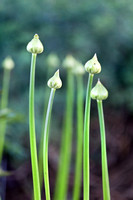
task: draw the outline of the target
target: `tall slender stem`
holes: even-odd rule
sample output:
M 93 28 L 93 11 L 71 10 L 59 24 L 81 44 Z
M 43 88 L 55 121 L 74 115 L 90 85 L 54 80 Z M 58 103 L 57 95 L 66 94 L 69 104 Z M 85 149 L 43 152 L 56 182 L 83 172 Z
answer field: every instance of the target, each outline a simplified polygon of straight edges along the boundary
M 3 109 L 7 108 L 8 102 L 9 85 L 10 79 L 10 70 L 5 68 L 4 69 L 4 75 L 3 80 L 2 91 L 1 102 L 1 106 L 0 108 Z M 6 126 L 7 122 L 5 121 L 1 121 L 0 124 L 0 166 L 1 164 L 2 158 L 4 146 L 5 140 Z
M 46 200 L 50 200 L 50 192 L 49 179 L 48 164 L 48 146 L 49 130 L 50 124 L 51 114 L 53 102 L 55 93 L 55 89 L 52 88 L 51 91 L 48 105 L 46 117 L 45 124 L 44 134 L 43 149 L 43 160 L 44 176 L 45 190 Z
M 83 103 L 84 99 L 83 86 L 83 82 L 82 75 L 79 75 L 75 78 L 77 78 L 77 146 L 76 157 L 75 174 L 74 186 L 73 195 L 73 200 L 79 200 L 80 198 L 81 186 L 82 180 L 81 182 L 82 174 L 82 155 L 83 137 Z
M 101 148 L 102 164 L 102 176 L 103 192 L 103 199 L 106 200 L 110 200 L 110 193 L 109 178 L 108 172 L 107 157 L 106 142 L 105 130 L 104 117 L 103 110 L 102 101 L 98 100 L 97 103 L 98 107 L 99 121 L 100 125 L 101 141 Z
M 39 159 L 38 163 L 39 167 L 39 175 L 40 183 L 40 187 L 42 190 L 43 178 L 43 146 L 44 136 L 45 124 L 45 120 L 47 109 L 47 105 L 49 93 L 49 89 L 47 86 L 45 89 L 45 97 L 44 104 L 43 119 L 42 124 L 41 135 L 39 149 Z M 47 70 L 47 80 L 48 80 L 52 72 L 53 68 L 49 67 Z
M 72 141 L 72 136 L 73 118 L 73 107 L 74 89 L 74 84 L 73 75 L 70 70 L 69 72 L 68 70 L 67 79 L 67 93 L 66 106 L 65 123 L 64 123 L 62 139 L 60 157 L 59 166 L 58 170 L 56 183 L 54 200 L 65 200 L 67 196 L 68 182 L 70 166 L 71 157 Z
M 89 188 L 90 176 L 89 157 L 89 140 L 90 124 L 90 113 L 91 99 L 90 95 L 92 86 L 93 78 L 94 75 L 93 74 L 89 74 L 89 78 L 88 82 L 86 98 L 85 112 L 84 125 L 84 136 L 83 141 L 84 139 L 83 144 L 83 196 L 84 200 L 89 200 L 89 190 L 90 192 Z
M 36 54 L 32 54 L 31 65 L 30 80 L 29 97 L 29 122 L 30 140 L 31 157 L 32 167 L 33 182 L 34 192 L 34 199 L 37 200 L 41 200 L 40 184 L 39 177 L 38 165 L 37 154 L 36 140 L 35 127 L 35 121 L 34 104 L 34 96 L 35 78 L 35 74 L 36 58 Z

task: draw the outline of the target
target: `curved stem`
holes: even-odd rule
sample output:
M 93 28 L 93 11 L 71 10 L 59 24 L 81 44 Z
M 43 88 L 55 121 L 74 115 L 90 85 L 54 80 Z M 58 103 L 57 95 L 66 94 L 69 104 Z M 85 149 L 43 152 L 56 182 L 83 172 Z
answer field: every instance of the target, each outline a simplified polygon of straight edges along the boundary
M 51 89 L 51 91 L 48 105 L 46 117 L 45 124 L 44 134 L 43 149 L 43 160 L 44 176 L 45 190 L 46 200 L 50 200 L 50 193 L 49 180 L 48 165 L 48 146 L 49 130 L 50 124 L 51 114 L 53 102 L 55 93 L 55 89 Z
M 90 95 L 92 86 L 93 78 L 94 75 L 93 74 L 89 74 L 89 78 L 88 82 L 86 98 L 85 112 L 84 125 L 84 130 L 83 147 L 83 196 L 84 200 L 89 200 L 89 183 L 90 175 L 89 177 L 90 172 L 89 161 L 89 140 L 90 124 L 90 113 L 91 99 Z
M 39 162 L 38 160 L 39 171 L 40 187 L 42 190 L 43 180 L 43 148 L 44 134 L 45 124 L 45 120 L 47 109 L 47 105 L 49 94 L 49 89 L 47 86 L 45 89 L 45 97 L 44 104 L 43 119 L 42 124 L 41 135 L 40 139 L 39 152 Z M 47 80 L 48 80 L 50 75 L 51 75 L 53 68 L 49 67 L 48 66 L 47 73 Z
M 101 148 L 102 164 L 102 176 L 103 192 L 103 199 L 106 200 L 110 200 L 110 193 L 109 178 L 108 171 L 107 158 L 106 143 L 105 129 L 104 118 L 103 110 L 102 101 L 97 101 L 98 108 L 99 120 L 100 125 L 101 141 Z
M 31 157 L 32 167 L 33 182 L 34 192 L 34 199 L 37 200 L 41 200 L 40 184 L 39 179 L 38 163 L 37 156 L 36 138 L 35 129 L 35 122 L 34 105 L 34 95 L 35 73 L 36 58 L 36 54 L 32 54 L 31 66 L 30 79 L 29 97 L 29 122 L 30 140 Z
M 56 184 L 55 191 L 54 200 L 65 200 L 67 196 L 68 182 L 70 166 L 71 157 L 72 141 L 72 135 L 73 117 L 73 107 L 74 89 L 74 84 L 73 75 L 70 70 L 69 72 L 68 70 L 67 77 L 67 94 L 66 105 L 65 122 L 64 122 L 62 138 L 60 155 L 59 168 L 58 168 Z
M 83 109 L 84 101 L 83 84 L 83 80 L 81 75 L 80 75 L 78 76 L 77 77 L 77 148 L 76 157 L 75 174 L 74 187 L 73 196 L 73 200 L 79 200 L 80 198 L 81 185 L 82 171 L 82 156 L 83 132 Z
M 4 73 L 3 82 L 2 89 L 1 104 L 1 109 L 3 109 L 7 108 L 8 102 L 9 85 L 10 79 L 10 70 L 9 70 L 5 68 L 4 69 Z M 0 164 L 1 164 L 3 152 L 5 140 L 6 126 L 7 122 L 5 121 L 1 121 L 0 124 Z

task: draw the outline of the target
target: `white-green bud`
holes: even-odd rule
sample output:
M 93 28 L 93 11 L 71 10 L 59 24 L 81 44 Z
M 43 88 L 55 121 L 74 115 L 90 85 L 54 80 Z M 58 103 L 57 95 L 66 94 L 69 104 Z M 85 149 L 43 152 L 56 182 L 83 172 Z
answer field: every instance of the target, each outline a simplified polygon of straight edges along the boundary
M 86 62 L 85 66 L 85 70 L 89 73 L 93 74 L 97 74 L 101 72 L 101 66 L 97 58 L 97 57 L 96 53 L 93 57 L 93 58 Z
M 62 64 L 64 68 L 69 69 L 73 69 L 75 66 L 76 62 L 75 58 L 71 55 L 67 55 L 65 59 L 64 59 Z
M 60 62 L 58 57 L 57 54 L 53 53 L 49 54 L 46 60 L 46 62 L 49 68 L 50 67 L 55 68 L 59 66 Z
M 36 34 L 35 34 L 33 39 L 28 43 L 27 47 L 27 51 L 34 54 L 38 54 L 42 53 L 44 49 L 42 44 L 40 40 L 39 41 L 39 36 Z
M 83 65 L 83 64 L 78 61 L 76 61 L 75 64 L 75 66 L 72 70 L 73 74 L 78 75 L 83 75 L 85 72 Z
M 107 99 L 108 95 L 108 91 L 107 90 L 102 84 L 99 79 L 96 85 L 91 91 L 91 98 L 97 100 L 103 100 Z
M 62 87 L 62 82 L 59 75 L 59 70 L 57 70 L 54 75 L 55 76 L 53 76 L 49 79 L 47 84 L 48 86 L 49 87 L 54 89 L 58 89 Z
M 2 63 L 3 68 L 10 70 L 12 70 L 13 69 L 15 65 L 13 59 L 9 56 L 7 57 L 6 57 Z

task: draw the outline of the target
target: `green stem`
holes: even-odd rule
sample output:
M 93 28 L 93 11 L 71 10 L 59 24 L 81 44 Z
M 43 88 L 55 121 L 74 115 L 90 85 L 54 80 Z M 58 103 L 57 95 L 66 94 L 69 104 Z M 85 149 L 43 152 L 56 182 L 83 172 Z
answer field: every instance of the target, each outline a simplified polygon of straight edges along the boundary
M 9 70 L 5 68 L 4 69 L 4 73 L 3 84 L 2 89 L 1 104 L 1 110 L 7 108 L 8 102 L 9 85 L 10 79 L 10 70 Z M 0 166 L 1 164 L 2 158 L 4 146 L 5 140 L 6 126 L 7 122 L 5 121 L 1 121 L 0 124 Z
M 89 189 L 90 185 L 89 184 L 90 178 L 89 173 L 90 175 L 89 158 L 89 140 L 90 124 L 90 113 L 91 99 L 90 95 L 92 86 L 93 78 L 94 75 L 93 74 L 89 74 L 88 86 L 87 88 L 86 101 L 85 110 L 84 127 L 84 136 L 83 141 L 84 139 L 83 144 L 83 196 L 84 200 L 89 200 Z
M 83 134 L 83 109 L 84 101 L 83 84 L 83 80 L 81 75 L 80 75 L 78 76 L 77 77 L 77 148 L 76 157 L 75 174 L 74 188 L 73 195 L 73 200 L 79 200 L 80 198 L 81 185 L 82 171 L 82 154 Z
M 39 149 L 39 159 L 38 163 L 39 167 L 39 175 L 40 183 L 40 187 L 42 190 L 43 180 L 43 146 L 44 136 L 45 124 L 45 120 L 47 109 L 47 105 L 49 93 L 49 89 L 50 88 L 46 87 L 45 95 L 44 106 L 43 117 L 42 126 L 41 135 Z M 47 80 L 48 80 L 50 75 L 51 75 L 53 67 L 52 70 L 50 66 L 47 71 Z
M 103 199 L 106 200 L 110 200 L 110 193 L 109 178 L 108 171 L 107 158 L 106 143 L 105 129 L 104 118 L 103 110 L 102 101 L 97 101 L 98 108 L 99 120 L 100 125 L 101 141 L 101 148 L 102 164 L 102 176 L 103 192 Z
M 55 92 L 56 90 L 55 89 L 51 89 L 51 91 L 48 105 L 46 117 L 45 124 L 44 134 L 43 149 L 43 160 L 44 176 L 45 190 L 46 200 L 50 200 L 50 192 L 49 179 L 48 164 L 48 146 L 49 132 L 50 124 L 51 114 L 52 108 Z
M 72 141 L 72 136 L 73 118 L 73 107 L 74 89 L 74 84 L 73 75 L 70 70 L 69 72 L 68 70 L 67 79 L 67 93 L 66 106 L 65 123 L 64 123 L 62 139 L 60 157 L 59 166 L 57 174 L 57 178 L 56 183 L 54 200 L 65 200 L 67 195 L 68 183 L 69 174 L 71 157 Z
M 36 58 L 36 54 L 32 54 L 31 66 L 30 79 L 29 97 L 29 122 L 30 140 L 31 157 L 32 167 L 33 182 L 34 194 L 34 199 L 37 200 L 41 200 L 40 184 L 39 177 L 38 165 L 37 154 L 36 140 L 35 127 L 35 122 L 34 105 L 34 96 L 35 78 L 35 74 Z

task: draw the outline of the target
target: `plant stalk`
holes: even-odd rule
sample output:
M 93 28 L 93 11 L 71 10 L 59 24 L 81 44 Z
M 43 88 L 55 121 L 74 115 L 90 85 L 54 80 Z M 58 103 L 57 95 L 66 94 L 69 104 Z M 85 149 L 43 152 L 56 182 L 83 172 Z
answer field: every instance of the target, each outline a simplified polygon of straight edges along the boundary
M 75 174 L 74 186 L 73 195 L 73 200 L 79 200 L 80 198 L 81 187 L 82 179 L 82 156 L 83 150 L 82 152 L 83 142 L 83 113 L 84 99 L 84 95 L 83 90 L 84 92 L 83 85 L 83 79 L 82 75 L 79 75 L 75 78 L 77 78 L 77 144 L 76 157 Z
M 51 91 L 48 105 L 46 117 L 45 124 L 44 134 L 43 149 L 43 162 L 44 176 L 45 190 L 46 200 L 50 200 L 50 192 L 49 179 L 48 164 L 48 146 L 49 132 L 50 124 L 51 114 L 52 108 L 55 92 L 56 90 L 52 88 Z
M 35 75 L 36 57 L 37 56 L 36 54 L 32 54 L 31 65 L 30 80 L 29 97 L 29 123 L 30 141 L 31 156 L 32 170 L 33 181 L 34 195 L 34 199 L 37 200 L 41 200 L 40 182 L 39 179 L 38 163 L 37 154 L 36 140 L 35 125 L 35 121 L 34 104 L 34 97 L 35 79 Z
M 83 147 L 83 199 L 85 200 L 89 200 L 89 195 L 90 187 L 89 182 L 90 184 L 90 174 L 89 157 L 89 142 L 90 126 L 90 111 L 91 101 L 91 97 L 90 95 L 92 86 L 93 78 L 94 75 L 93 74 L 89 74 L 89 78 L 88 82 L 86 98 L 85 110 L 84 125 L 84 130 Z
M 42 190 L 43 180 L 43 147 L 44 135 L 45 125 L 45 121 L 47 109 L 47 105 L 49 93 L 49 89 L 47 86 L 45 89 L 45 97 L 44 104 L 43 119 L 42 124 L 41 135 L 40 139 L 39 152 L 39 162 L 38 160 L 39 171 L 40 187 Z M 52 71 L 51 67 L 49 67 L 47 71 L 47 81 L 51 75 Z
M 10 70 L 9 70 L 5 68 L 4 69 L 4 74 L 2 88 L 1 104 L 1 110 L 7 108 L 8 104 L 8 97 L 9 91 L 10 75 Z M 0 124 L 0 166 L 1 164 L 2 158 L 4 146 L 5 141 L 6 125 L 7 124 L 6 119 L 5 121 L 1 121 Z
M 102 101 L 98 100 L 97 101 L 98 108 L 99 120 L 100 125 L 101 141 L 101 148 L 102 164 L 102 176 L 103 192 L 103 198 L 104 200 L 108 200 L 112 199 L 110 197 L 110 193 L 109 178 L 108 170 L 107 157 L 106 142 L 105 128 L 104 117 L 103 110 Z
M 72 136 L 73 118 L 73 108 L 74 90 L 74 80 L 73 75 L 71 71 L 68 71 L 67 76 L 67 92 L 66 107 L 65 120 L 63 128 L 63 133 L 62 138 L 60 155 L 59 166 L 57 174 L 57 177 L 55 189 L 55 193 L 54 200 L 65 200 L 67 196 L 68 182 L 70 166 L 71 157 L 72 143 Z

